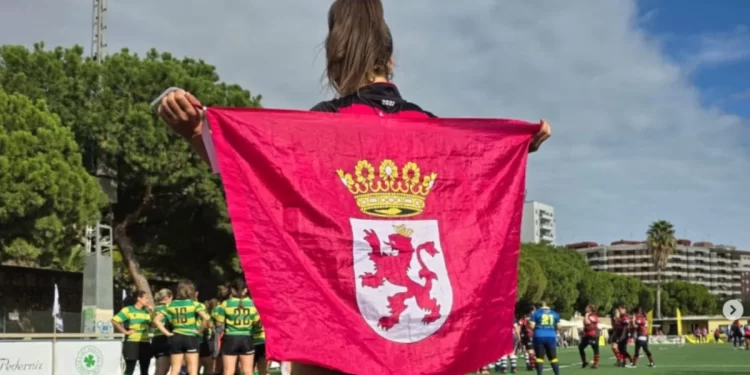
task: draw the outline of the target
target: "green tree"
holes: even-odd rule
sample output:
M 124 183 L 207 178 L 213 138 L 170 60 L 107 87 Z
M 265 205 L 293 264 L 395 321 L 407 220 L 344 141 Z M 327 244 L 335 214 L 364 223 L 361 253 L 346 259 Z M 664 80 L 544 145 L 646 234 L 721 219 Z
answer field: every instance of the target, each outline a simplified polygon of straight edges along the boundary
M 564 317 L 569 317 L 573 315 L 579 295 L 578 285 L 585 272 L 590 269 L 582 255 L 574 250 L 563 248 L 558 248 L 544 244 L 522 244 L 522 254 L 526 253 L 540 265 L 548 281 L 541 297 L 553 308 Z
M 657 274 L 656 297 L 656 318 L 662 318 L 661 305 L 661 297 L 663 273 L 666 269 L 670 255 L 674 252 L 676 245 L 675 230 L 670 222 L 663 220 L 658 220 L 651 224 L 647 232 L 647 245 L 652 258 L 652 264 Z
M 108 57 L 100 65 L 85 57 L 81 47 L 45 49 L 41 42 L 32 51 L 20 46 L 5 46 L 0 49 L 0 82 L 8 91 L 22 93 L 34 99 L 45 99 L 54 113 L 58 114 L 64 124 L 72 129 L 77 141 L 86 151 L 86 160 L 91 171 L 105 171 L 117 181 L 117 201 L 110 208 L 113 217 L 114 241 L 122 257 L 122 261 L 136 287 L 150 293 L 147 277 L 164 278 L 186 277 L 203 283 L 239 270 L 228 265 L 236 264 L 236 254 L 220 182 L 179 137 L 169 132 L 148 104 L 167 87 L 178 86 L 190 91 L 208 105 L 252 107 L 260 105 L 260 98 L 237 86 L 221 83 L 214 67 L 201 61 L 188 58 L 176 59 L 172 55 L 151 50 L 142 58 L 125 49 Z
M 684 281 L 672 281 L 663 284 L 663 312 L 668 316 L 674 316 L 678 307 L 684 315 L 708 315 L 713 313 L 716 309 L 716 299 L 709 291 L 707 287 L 701 284 L 692 283 Z
M 58 117 L 50 112 L 43 101 L 32 102 L 29 98 L 19 94 L 8 94 L 0 88 L 0 189 L 0 246 L 0 261 L 17 265 L 60 268 L 66 270 L 81 270 L 81 240 L 85 226 L 99 221 L 100 209 L 106 202 L 106 198 L 96 180 L 88 174 L 83 166 L 79 149 L 69 128 L 62 126 Z
M 628 276 L 606 273 L 609 279 L 609 284 L 613 287 L 612 302 L 612 307 L 616 307 L 622 305 L 630 308 L 638 306 L 640 301 L 639 296 L 639 292 L 644 288 L 644 284 L 639 280 Z
M 537 262 L 529 252 L 522 251 L 520 256 L 518 282 L 518 293 L 517 298 L 518 302 L 529 308 L 533 305 L 540 302 L 546 288 L 548 280 L 541 265 Z
M 638 306 L 642 307 L 645 312 L 647 312 L 653 309 L 655 304 L 655 293 L 654 289 L 643 283 L 641 283 L 641 286 L 637 292 L 638 300 Z
M 612 300 L 614 292 L 614 287 L 608 274 L 603 272 L 597 272 L 589 269 L 585 271 L 578 285 L 579 293 L 578 299 L 576 305 L 578 312 L 585 312 L 585 308 L 590 304 L 596 305 L 598 312 L 609 312 L 612 308 Z

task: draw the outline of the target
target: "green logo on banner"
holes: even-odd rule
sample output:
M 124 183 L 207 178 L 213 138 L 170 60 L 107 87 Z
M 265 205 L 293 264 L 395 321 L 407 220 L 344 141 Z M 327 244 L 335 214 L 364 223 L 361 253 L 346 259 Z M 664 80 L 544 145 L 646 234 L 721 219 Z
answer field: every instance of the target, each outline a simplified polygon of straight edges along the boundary
M 93 346 L 85 346 L 79 350 L 76 359 L 76 368 L 79 375 L 99 375 L 102 369 L 103 355 L 99 349 Z

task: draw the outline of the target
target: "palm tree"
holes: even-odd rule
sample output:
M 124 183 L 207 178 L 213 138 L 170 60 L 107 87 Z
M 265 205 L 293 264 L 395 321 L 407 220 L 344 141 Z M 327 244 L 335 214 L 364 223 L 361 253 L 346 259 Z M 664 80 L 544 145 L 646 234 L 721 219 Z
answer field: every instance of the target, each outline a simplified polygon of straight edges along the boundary
M 675 231 L 673 225 L 669 222 L 665 220 L 658 220 L 651 224 L 647 232 L 647 246 L 650 252 L 653 266 L 657 274 L 656 311 L 656 316 L 661 319 L 661 299 L 662 275 L 668 264 L 669 256 L 674 252 L 676 245 Z

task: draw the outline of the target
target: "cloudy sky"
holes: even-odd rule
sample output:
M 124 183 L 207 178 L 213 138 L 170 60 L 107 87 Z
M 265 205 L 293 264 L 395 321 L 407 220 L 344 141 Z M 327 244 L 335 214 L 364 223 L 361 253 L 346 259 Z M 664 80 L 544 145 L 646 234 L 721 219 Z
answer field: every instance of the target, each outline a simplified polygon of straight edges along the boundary
M 531 155 L 529 167 L 529 198 L 555 206 L 560 244 L 592 239 L 602 243 L 620 239 L 641 239 L 650 222 L 664 218 L 675 224 L 679 236 L 750 248 L 750 65 L 750 2 L 735 1 L 623 0 L 478 0 L 463 2 L 443 0 L 383 0 L 396 43 L 396 81 L 406 98 L 443 117 L 510 117 L 535 121 L 544 116 L 553 126 L 553 137 L 538 154 Z M 320 83 L 324 56 L 319 50 L 326 31 L 327 1 L 257 0 L 109 0 L 107 40 L 109 53 L 124 47 L 140 52 L 152 48 L 202 59 L 215 64 L 224 80 L 234 82 L 264 96 L 264 106 L 304 109 L 331 95 Z M 50 45 L 91 45 L 91 0 L 4 0 L 0 2 L 0 44 L 30 44 L 43 39 Z

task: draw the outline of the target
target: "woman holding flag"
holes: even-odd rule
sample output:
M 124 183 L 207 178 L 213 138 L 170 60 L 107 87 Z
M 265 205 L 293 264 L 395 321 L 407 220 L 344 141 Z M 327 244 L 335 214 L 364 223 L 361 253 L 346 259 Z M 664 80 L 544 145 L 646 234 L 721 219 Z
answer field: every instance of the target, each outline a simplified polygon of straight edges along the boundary
M 403 99 L 395 85 L 391 83 L 394 65 L 393 58 L 394 45 L 392 36 L 384 18 L 383 6 L 380 0 L 335 0 L 328 11 L 328 34 L 325 41 L 326 59 L 326 72 L 329 83 L 340 96 L 336 99 L 319 103 L 313 107 L 313 111 L 344 113 L 369 114 L 385 116 L 428 118 L 436 116 Z M 199 156 L 208 163 L 209 157 L 201 135 L 203 116 L 200 103 L 192 94 L 177 89 L 165 93 L 160 99 L 158 113 L 174 131 L 184 137 Z M 529 151 L 536 151 L 552 134 L 548 122 L 541 120 L 542 127 L 532 140 Z M 295 375 L 337 373 L 319 367 L 295 364 L 293 371 Z

